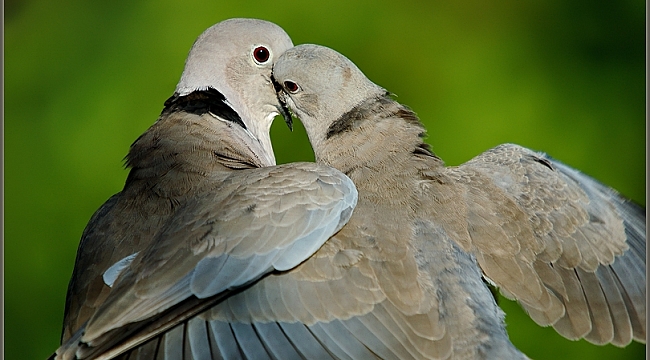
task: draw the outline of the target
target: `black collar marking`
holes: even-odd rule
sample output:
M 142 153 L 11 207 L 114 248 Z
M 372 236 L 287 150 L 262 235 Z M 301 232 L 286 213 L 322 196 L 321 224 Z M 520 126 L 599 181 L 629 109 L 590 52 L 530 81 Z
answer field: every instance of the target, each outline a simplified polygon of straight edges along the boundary
M 397 110 L 388 110 L 388 105 L 395 103 L 390 97 L 390 93 L 386 92 L 385 94 L 367 99 L 342 115 L 330 125 L 326 134 L 326 140 L 349 131 L 358 126 L 364 121 L 373 116 L 378 116 L 385 118 L 394 116 L 399 118 L 414 126 L 421 128 L 422 132 L 419 135 L 420 139 L 426 137 L 426 132 L 422 124 L 416 114 L 406 106 L 399 104 Z M 421 155 L 430 156 L 440 159 L 432 152 L 431 146 L 421 141 L 412 152 Z
M 326 134 L 326 140 L 340 134 L 351 130 L 374 115 L 378 115 L 382 117 L 398 116 L 410 123 L 421 124 L 416 116 L 411 110 L 400 104 L 398 112 L 392 112 L 385 110 L 389 105 L 396 102 L 390 98 L 390 94 L 387 92 L 375 97 L 371 97 L 363 101 L 342 115 L 330 125 Z
M 182 111 L 198 115 L 202 115 L 208 112 L 219 117 L 237 124 L 244 129 L 247 129 L 238 113 L 226 103 L 226 97 L 220 92 L 212 87 L 205 90 L 197 90 L 187 95 L 181 96 L 176 93 L 164 102 L 164 107 L 162 114 L 174 112 L 178 111 Z

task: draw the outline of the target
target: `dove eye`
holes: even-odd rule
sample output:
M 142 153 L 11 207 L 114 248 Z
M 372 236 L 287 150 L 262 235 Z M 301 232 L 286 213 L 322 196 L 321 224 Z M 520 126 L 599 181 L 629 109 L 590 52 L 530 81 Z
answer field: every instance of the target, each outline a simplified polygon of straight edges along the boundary
M 269 60 L 270 56 L 270 52 L 266 47 L 262 46 L 257 46 L 253 51 L 253 56 L 256 63 L 260 64 L 260 65 L 265 63 Z
M 299 86 L 294 82 L 290 81 L 285 81 L 284 84 L 285 88 L 291 93 L 294 93 L 298 91 L 299 90 Z

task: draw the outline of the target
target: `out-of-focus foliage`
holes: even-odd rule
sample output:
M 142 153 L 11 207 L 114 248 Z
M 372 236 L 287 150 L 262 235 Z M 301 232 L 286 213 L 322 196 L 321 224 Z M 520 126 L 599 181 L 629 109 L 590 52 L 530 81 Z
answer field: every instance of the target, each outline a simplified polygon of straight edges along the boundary
M 9 359 L 44 359 L 58 346 L 67 282 L 72 270 L 77 243 L 89 216 L 111 195 L 121 189 L 127 173 L 121 162 L 130 145 L 156 118 L 179 77 L 188 51 L 197 35 L 212 24 L 230 17 L 254 17 L 275 21 L 291 35 L 295 43 L 315 43 L 332 47 L 352 59 L 371 79 L 397 95 L 399 101 L 412 107 L 426 124 L 433 149 L 452 166 L 502 142 L 512 142 L 543 151 L 591 175 L 645 206 L 645 3 L 641 1 L 463 1 L 290 1 L 80 1 L 13 0 L 5 2 L 5 356 Z M 646 346 L 635 343 L 625 349 L 564 340 L 550 328 L 539 328 L 513 303 L 502 301 L 512 341 L 534 359 L 643 359 Z M 305 134 L 300 127 L 291 135 L 279 120 L 271 130 L 279 163 L 313 159 Z

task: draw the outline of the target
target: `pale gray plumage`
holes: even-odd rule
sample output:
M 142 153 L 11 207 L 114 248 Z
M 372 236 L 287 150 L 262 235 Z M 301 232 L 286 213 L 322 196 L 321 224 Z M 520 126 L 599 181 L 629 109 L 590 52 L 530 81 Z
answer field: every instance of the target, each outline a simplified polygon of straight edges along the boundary
M 503 323 L 503 315 L 482 279 L 495 283 L 504 295 L 518 301 L 539 325 L 551 326 L 568 339 L 584 338 L 593 343 L 624 346 L 633 340 L 645 343 L 645 210 L 589 177 L 542 154 L 511 144 L 500 145 L 457 167 L 446 167 L 421 139 L 425 131 L 415 113 L 391 99 L 387 92 L 367 79 L 353 63 L 333 50 L 313 45 L 300 45 L 283 54 L 274 67 L 274 79 L 282 89 L 282 97 L 306 128 L 317 162 L 335 167 L 351 177 L 359 192 L 358 203 L 350 222 L 307 261 L 284 275 L 266 277 L 245 291 L 229 298 L 209 312 L 210 319 L 239 323 L 304 323 L 313 339 L 335 358 L 367 358 L 367 351 L 381 358 L 473 359 L 478 358 L 526 358 L 509 341 Z
M 356 203 L 357 193 L 351 180 L 335 169 L 317 164 L 301 163 L 276 166 L 269 138 L 269 128 L 274 116 L 282 112 L 271 78 L 272 63 L 293 44 L 282 28 L 266 21 L 247 19 L 231 19 L 213 26 L 201 35 L 192 48 L 175 94 L 167 101 L 160 118 L 131 146 L 126 165 L 131 168 L 123 191 L 110 198 L 92 217 L 83 234 L 68 291 L 62 345 L 52 357 L 59 359 L 110 358 L 147 359 L 210 358 L 222 348 L 228 356 L 228 340 L 214 334 L 223 326 L 207 320 L 200 313 L 231 293 L 239 291 L 269 273 L 289 270 L 305 260 L 348 220 Z M 232 325 L 234 336 L 249 338 L 250 325 Z

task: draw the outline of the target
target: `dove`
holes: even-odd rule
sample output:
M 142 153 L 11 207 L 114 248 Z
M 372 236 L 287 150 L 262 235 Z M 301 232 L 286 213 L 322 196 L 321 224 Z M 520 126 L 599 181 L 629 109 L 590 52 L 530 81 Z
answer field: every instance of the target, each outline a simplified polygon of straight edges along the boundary
M 338 358 L 447 359 L 522 359 L 527 357 L 508 340 L 503 315 L 487 285 L 497 286 L 503 295 L 518 302 L 538 325 L 551 327 L 570 340 L 584 339 L 595 344 L 612 344 L 621 347 L 634 341 L 645 343 L 646 318 L 645 285 L 646 222 L 644 209 L 594 179 L 541 153 L 513 144 L 499 145 L 458 166 L 447 167 L 424 141 L 425 129 L 413 111 L 392 99 L 386 90 L 370 81 L 350 59 L 327 47 L 305 44 L 286 51 L 274 65 L 273 76 L 281 99 L 304 125 L 318 163 L 338 169 L 352 179 L 358 192 L 358 203 L 348 223 L 303 264 L 281 277 L 269 277 L 211 310 L 211 316 L 232 324 L 279 321 L 289 340 L 298 351 L 310 344 Z M 299 334 L 295 322 L 302 322 L 310 330 Z
M 230 19 L 212 26 L 200 35 L 190 50 L 182 75 L 173 95 L 167 100 L 157 121 L 133 143 L 126 158 L 129 173 L 122 191 L 109 198 L 94 214 L 83 232 L 67 296 L 61 346 L 52 357 L 58 359 L 104 359 L 117 357 L 133 359 L 178 358 L 184 354 L 191 358 L 210 358 L 211 345 L 206 342 L 216 328 L 199 315 L 220 299 L 243 289 L 260 278 L 295 267 L 312 254 L 349 219 L 357 197 L 354 185 L 348 177 L 333 168 L 311 163 L 276 165 L 269 134 L 270 125 L 276 115 L 287 113 L 279 102 L 271 77 L 272 64 L 281 53 L 293 46 L 289 37 L 279 26 L 266 21 L 251 19 Z

